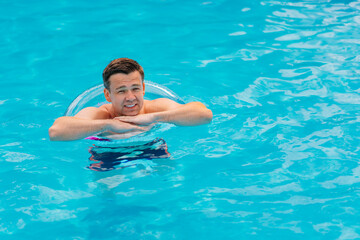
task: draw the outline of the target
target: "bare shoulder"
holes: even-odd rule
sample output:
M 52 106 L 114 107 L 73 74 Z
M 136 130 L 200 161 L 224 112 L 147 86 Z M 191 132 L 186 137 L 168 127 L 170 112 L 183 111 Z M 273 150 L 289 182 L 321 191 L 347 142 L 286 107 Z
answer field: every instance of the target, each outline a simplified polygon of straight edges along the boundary
M 172 110 L 170 109 L 175 109 L 183 105 L 172 100 L 165 98 L 159 98 L 154 100 L 148 101 L 150 100 L 145 100 L 145 112 L 148 113 L 158 112 Z
M 111 113 L 111 106 L 107 106 L 112 104 L 105 104 L 99 107 L 88 107 L 83 109 L 74 116 L 74 117 L 86 119 L 107 119 L 111 118 L 112 114 Z

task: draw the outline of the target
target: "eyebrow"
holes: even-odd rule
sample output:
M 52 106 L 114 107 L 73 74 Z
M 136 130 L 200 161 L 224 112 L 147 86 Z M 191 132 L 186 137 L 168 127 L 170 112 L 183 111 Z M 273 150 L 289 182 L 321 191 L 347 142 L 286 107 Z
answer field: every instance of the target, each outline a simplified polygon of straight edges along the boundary
M 131 85 L 131 87 L 141 87 L 141 85 L 139 84 L 135 84 Z M 116 90 L 120 90 L 118 89 L 126 88 L 126 86 L 121 86 L 115 89 Z

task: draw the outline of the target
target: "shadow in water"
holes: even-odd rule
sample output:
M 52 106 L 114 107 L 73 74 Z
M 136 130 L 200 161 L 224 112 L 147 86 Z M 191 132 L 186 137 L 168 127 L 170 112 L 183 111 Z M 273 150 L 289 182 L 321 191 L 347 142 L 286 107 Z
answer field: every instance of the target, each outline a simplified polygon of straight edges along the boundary
M 91 155 L 90 160 L 93 161 L 88 168 L 95 171 L 107 171 L 124 168 L 136 165 L 139 162 L 135 160 L 143 160 L 162 159 L 170 157 L 170 154 L 167 150 L 167 145 L 164 139 L 158 138 L 154 140 L 145 144 L 140 145 L 128 146 L 113 146 L 109 147 L 103 146 L 96 146 L 90 147 L 89 151 Z

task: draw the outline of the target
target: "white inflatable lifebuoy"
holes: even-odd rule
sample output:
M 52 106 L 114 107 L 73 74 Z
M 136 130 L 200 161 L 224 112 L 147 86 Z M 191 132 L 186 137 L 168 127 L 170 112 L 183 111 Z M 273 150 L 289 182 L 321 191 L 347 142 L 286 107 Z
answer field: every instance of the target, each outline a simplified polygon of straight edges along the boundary
M 82 109 L 86 107 L 103 105 L 101 104 L 104 103 L 104 99 L 99 96 L 103 96 L 103 91 L 104 87 L 102 83 L 89 89 L 80 94 L 78 97 L 76 97 L 68 107 L 64 115 L 65 116 L 73 116 Z M 146 84 L 145 99 L 151 100 L 158 98 L 167 98 L 175 101 L 184 105 L 184 101 L 176 94 L 172 91 L 166 87 L 156 83 L 150 81 L 146 81 L 145 84 Z

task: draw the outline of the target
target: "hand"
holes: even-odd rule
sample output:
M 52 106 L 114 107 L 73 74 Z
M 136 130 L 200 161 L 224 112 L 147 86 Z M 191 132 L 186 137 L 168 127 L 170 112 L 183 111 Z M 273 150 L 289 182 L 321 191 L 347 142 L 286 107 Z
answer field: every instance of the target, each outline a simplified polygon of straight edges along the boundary
M 109 130 L 100 134 L 98 134 L 102 137 L 106 137 L 112 139 L 124 139 L 129 138 L 142 133 L 146 131 L 149 131 L 155 124 L 156 123 L 147 126 L 141 127 L 138 126 L 133 124 L 122 122 L 120 120 L 116 120 L 114 121 L 120 122 L 121 129 L 117 131 L 116 129 L 112 128 L 114 130 Z M 130 127 L 126 129 L 123 128 L 126 127 Z M 118 123 L 115 124 L 119 125 Z
M 109 124 L 108 127 L 108 131 L 115 133 L 123 133 L 131 131 L 147 131 L 148 129 L 144 127 L 138 126 L 137 125 L 122 121 L 120 119 L 116 118 L 112 119 L 111 119 Z
M 116 117 L 115 119 L 119 120 L 123 122 L 139 125 L 146 126 L 153 124 L 153 125 L 156 123 L 157 119 L 155 114 L 151 113 L 147 114 L 143 114 L 134 116 L 126 116 Z

